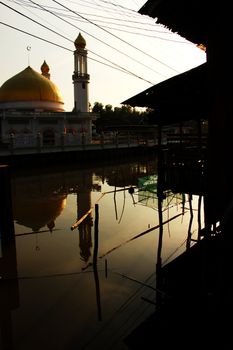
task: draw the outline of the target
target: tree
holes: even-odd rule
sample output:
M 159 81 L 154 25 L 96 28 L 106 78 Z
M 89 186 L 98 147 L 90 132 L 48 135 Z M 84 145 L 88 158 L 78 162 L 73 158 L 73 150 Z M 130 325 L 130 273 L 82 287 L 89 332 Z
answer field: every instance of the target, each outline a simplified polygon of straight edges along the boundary
M 104 107 L 102 103 L 96 102 L 95 102 L 93 107 L 92 110 L 93 113 L 102 113 L 104 109 Z
M 108 112 L 112 112 L 113 110 L 113 106 L 109 104 L 108 103 L 105 107 L 105 111 Z
M 117 128 L 118 126 L 137 125 L 148 125 L 148 120 L 147 116 L 149 111 L 143 111 L 133 108 L 129 105 L 123 105 L 120 107 L 114 107 L 110 104 L 105 104 L 105 108 L 101 102 L 95 102 L 91 112 L 98 113 L 99 116 L 97 120 L 92 123 L 96 126 L 97 132 L 101 132 L 106 128 L 112 128 L 110 127 Z

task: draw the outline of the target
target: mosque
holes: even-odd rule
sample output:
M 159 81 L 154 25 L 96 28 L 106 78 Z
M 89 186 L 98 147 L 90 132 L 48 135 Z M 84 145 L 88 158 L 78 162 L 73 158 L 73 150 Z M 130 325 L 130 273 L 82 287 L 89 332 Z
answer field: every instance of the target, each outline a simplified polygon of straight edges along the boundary
M 72 77 L 74 88 L 74 106 L 73 110 L 69 112 L 65 112 L 62 96 L 58 88 L 50 79 L 50 69 L 46 61 L 41 64 L 41 74 L 29 66 L 3 83 L 0 89 L 0 148 L 6 148 L 10 147 L 14 149 L 40 148 L 54 146 L 61 147 L 91 143 L 92 139 L 92 122 L 97 116 L 89 111 L 89 83 L 90 77 L 87 71 L 87 57 L 86 42 L 80 32 L 74 43 L 75 47 L 74 56 L 74 72 Z

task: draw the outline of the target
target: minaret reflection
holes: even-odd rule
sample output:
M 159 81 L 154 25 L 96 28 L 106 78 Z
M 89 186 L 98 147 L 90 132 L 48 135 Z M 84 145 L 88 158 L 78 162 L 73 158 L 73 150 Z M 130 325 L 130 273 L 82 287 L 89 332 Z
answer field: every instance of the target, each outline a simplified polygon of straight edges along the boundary
M 77 195 L 77 220 L 80 220 L 89 210 L 90 212 L 88 216 L 80 223 L 78 227 L 79 235 L 79 240 L 80 254 L 81 260 L 85 262 L 84 269 L 89 265 L 90 261 L 92 245 L 92 236 L 91 236 L 93 224 L 93 214 L 90 210 L 92 206 L 91 201 L 92 177 L 86 177 L 84 186 L 82 186 L 82 189 L 78 190 Z
M 83 183 L 82 190 L 77 191 L 77 221 L 71 229 L 78 227 L 79 233 L 79 238 L 80 256 L 82 261 L 84 261 L 84 265 L 81 270 L 84 270 L 90 266 L 93 266 L 94 277 L 95 281 L 96 291 L 96 296 L 98 316 L 98 320 L 101 321 L 102 319 L 101 303 L 100 298 L 100 289 L 98 272 L 97 265 L 98 243 L 98 229 L 99 215 L 98 206 L 99 205 L 95 204 L 95 217 L 94 238 L 94 242 L 93 257 L 91 260 L 92 252 L 92 240 L 93 214 L 93 209 L 91 201 L 91 191 L 93 187 L 92 176 L 86 176 Z M 79 226 L 74 226 L 77 224 Z

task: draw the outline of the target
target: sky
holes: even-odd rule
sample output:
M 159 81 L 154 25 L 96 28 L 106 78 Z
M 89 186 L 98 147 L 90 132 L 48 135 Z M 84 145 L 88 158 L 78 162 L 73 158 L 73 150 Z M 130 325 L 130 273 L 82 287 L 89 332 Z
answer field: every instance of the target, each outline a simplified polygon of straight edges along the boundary
M 89 94 L 89 101 L 92 107 L 97 102 L 115 107 L 120 106 L 123 101 L 162 81 L 200 65 L 206 61 L 206 54 L 194 44 L 156 23 L 156 19 L 137 13 L 144 4 L 146 0 L 6 0 L 0 2 L 0 15 L 1 19 L 0 32 L 1 53 L 0 58 L 0 86 L 8 79 L 23 70 L 29 65 L 39 73 L 44 59 L 50 67 L 51 79 L 58 87 L 63 97 L 66 111 L 73 110 L 74 96 L 72 78 L 74 67 L 74 42 L 80 32 L 85 39 L 88 52 L 88 71 L 90 75 Z

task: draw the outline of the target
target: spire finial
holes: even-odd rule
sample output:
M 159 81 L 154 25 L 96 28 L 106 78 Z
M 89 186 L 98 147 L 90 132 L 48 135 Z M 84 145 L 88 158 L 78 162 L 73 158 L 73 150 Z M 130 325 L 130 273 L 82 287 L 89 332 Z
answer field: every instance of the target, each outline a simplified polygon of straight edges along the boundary
M 44 60 L 43 64 L 41 66 L 41 72 L 42 72 L 41 74 L 47 78 L 50 79 L 50 72 L 49 74 L 50 69 L 46 61 Z
M 28 52 L 28 66 L 30 66 L 30 55 L 31 47 L 29 44 L 26 48 Z
M 86 46 L 86 42 L 82 35 L 81 34 L 80 32 L 79 34 L 74 43 L 74 44 L 77 50 L 79 48 L 84 49 Z

